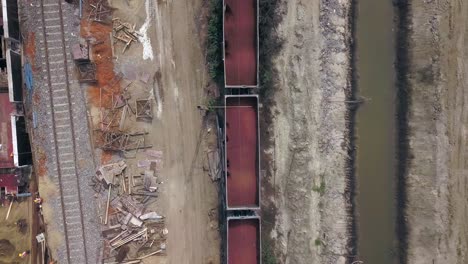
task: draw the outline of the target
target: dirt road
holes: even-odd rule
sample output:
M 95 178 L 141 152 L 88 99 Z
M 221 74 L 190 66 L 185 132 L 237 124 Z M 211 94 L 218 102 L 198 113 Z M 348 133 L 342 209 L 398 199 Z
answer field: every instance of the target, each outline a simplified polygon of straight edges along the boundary
M 468 171 L 467 167 L 468 95 L 466 89 L 468 82 L 468 70 L 466 63 L 468 56 L 467 40 L 468 3 L 456 0 L 428 1 L 423 3 L 416 1 L 409 1 L 409 36 L 408 72 L 406 76 L 410 97 L 408 117 L 409 121 L 409 157 L 406 177 L 408 203 L 406 210 L 408 232 L 407 263 L 458 263 L 467 263 L 468 211 L 466 201 L 468 197 L 466 176 Z
M 153 60 L 143 45 L 134 45 L 124 55 L 120 55 L 116 63 L 116 70 L 122 72 L 127 80 L 138 79 L 141 73 L 155 74 L 154 85 L 151 79 L 149 85 L 154 97 L 154 118 L 151 124 L 139 122 L 138 126 L 150 132 L 150 144 L 164 153 L 163 168 L 160 174 L 162 182 L 160 189 L 162 193 L 157 202 L 158 211 L 165 215 L 168 230 L 167 251 L 167 258 L 148 258 L 147 263 L 220 263 L 220 240 L 215 217 L 213 222 L 208 213 L 218 206 L 217 184 L 212 182 L 209 176 L 202 168 L 207 146 L 206 140 L 215 130 L 209 134 L 196 105 L 206 104 L 205 90 L 208 80 L 201 43 L 196 26 L 202 6 L 202 1 L 171 1 L 151 0 L 127 3 L 115 0 L 111 4 L 119 9 L 114 12 L 114 16 L 136 24 L 138 29 L 148 22 L 147 34 L 152 52 Z
M 203 90 L 208 82 L 199 40 L 196 34 L 195 21 L 196 16 L 199 12 L 201 1 L 169 1 L 164 4 L 156 5 L 156 28 L 158 42 L 154 49 L 160 53 L 160 64 L 162 76 L 162 88 L 164 96 L 161 123 L 155 125 L 161 128 L 161 137 L 166 155 L 165 162 L 165 170 L 168 180 L 165 196 L 167 207 L 166 211 L 169 233 L 168 246 L 169 263 L 220 263 L 219 254 L 219 240 L 217 231 L 210 228 L 208 214 L 210 209 L 217 207 L 218 199 L 215 185 L 201 167 L 204 150 L 204 129 L 201 117 L 196 106 L 205 102 Z

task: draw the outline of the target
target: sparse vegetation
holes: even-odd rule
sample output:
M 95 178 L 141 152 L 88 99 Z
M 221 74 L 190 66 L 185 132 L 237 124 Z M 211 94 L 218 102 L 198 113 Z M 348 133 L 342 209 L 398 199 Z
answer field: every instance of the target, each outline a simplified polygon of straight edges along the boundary
M 209 98 L 206 106 L 207 106 L 208 111 L 213 112 L 211 111 L 216 111 L 216 108 L 215 107 L 217 103 L 217 100 L 214 98 Z
M 275 78 L 278 74 L 274 66 L 274 60 L 281 50 L 283 42 L 275 31 L 281 21 L 282 17 L 279 12 L 280 0 L 259 0 L 259 58 L 259 93 L 264 103 L 268 105 L 272 105 L 267 103 L 272 100 L 272 96 L 278 85 Z M 262 235 L 262 264 L 275 264 L 279 263 L 274 252 L 275 241 L 266 235 Z M 266 107 L 263 111 L 263 122 L 267 122 L 272 119 L 272 110 L 270 107 Z M 266 225 L 264 224 L 262 230 L 265 234 L 269 234 L 274 225 Z M 266 215 L 271 214 L 271 215 L 268 219 L 274 223 L 274 211 L 269 208 Z M 263 140 L 271 140 L 269 136 L 263 136 Z
M 314 242 L 315 246 L 322 246 L 323 244 L 323 243 L 318 237 L 317 240 L 316 238 Z
M 275 256 L 270 243 L 263 243 L 262 250 L 262 263 L 265 264 L 276 264 L 278 263 Z
M 280 4 L 280 0 L 260 0 L 259 3 L 259 37 L 260 41 L 259 46 L 259 60 L 260 92 L 261 96 L 265 96 L 276 88 L 275 80 L 274 78 L 278 75 L 275 68 L 273 66 L 273 61 L 280 51 L 283 45 L 283 40 L 278 35 L 276 31 L 277 25 L 282 21 L 282 17 L 278 10 Z
M 221 89 L 223 88 L 224 78 L 224 68 L 222 56 L 223 48 L 222 49 L 223 36 L 223 13 L 222 1 L 216 0 L 210 0 L 210 15 L 208 23 L 207 46 L 207 58 L 208 70 L 211 78 L 218 84 Z
M 326 189 L 325 183 L 322 179 L 319 185 L 314 185 L 312 188 L 313 191 L 319 193 L 321 197 L 325 192 L 325 187 Z

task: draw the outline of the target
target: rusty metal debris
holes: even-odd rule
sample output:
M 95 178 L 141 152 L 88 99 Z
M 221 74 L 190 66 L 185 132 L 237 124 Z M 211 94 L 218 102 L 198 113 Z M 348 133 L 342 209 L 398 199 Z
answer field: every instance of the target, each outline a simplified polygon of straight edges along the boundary
M 120 72 L 110 81 L 108 85 L 103 86 L 99 89 L 100 95 L 100 130 L 104 131 L 108 131 L 115 130 L 115 128 L 119 128 L 120 132 L 123 128 L 122 123 L 124 121 L 127 109 L 128 101 L 130 97 L 129 93 L 125 91 L 123 93 L 119 91 L 121 90 L 116 88 L 124 76 Z
M 136 100 L 136 115 L 137 119 L 142 120 L 152 120 L 153 117 L 152 100 Z
M 113 9 L 109 6 L 108 7 L 107 1 L 100 0 L 95 4 L 89 4 L 90 8 L 90 11 L 88 17 L 88 21 L 90 21 L 102 23 L 109 23 L 112 13 Z
M 132 133 L 128 133 L 109 131 L 102 131 L 102 141 L 103 143 L 100 148 L 107 151 L 121 151 L 126 152 L 134 150 L 144 149 L 151 148 L 153 145 L 146 145 L 145 135 L 149 134 L 146 132 Z
M 90 60 L 90 55 L 89 57 L 90 52 L 89 47 L 89 43 L 87 40 L 85 45 L 78 43 L 72 46 L 72 55 L 75 62 L 89 62 Z
M 90 62 L 78 62 L 76 63 L 78 70 L 79 77 L 79 81 L 82 83 L 95 83 L 97 82 L 96 75 L 96 65 L 94 62 L 88 61 Z
M 113 25 L 113 35 L 112 33 L 113 38 L 123 43 L 125 47 L 121 50 L 123 54 L 129 47 L 132 43 L 133 42 L 138 42 L 138 38 L 142 35 L 135 30 L 136 24 L 130 25 L 132 24 L 124 22 L 119 18 L 114 18 L 112 19 Z
M 97 82 L 96 75 L 96 64 L 90 60 L 90 55 L 89 57 L 90 52 L 89 43 L 87 40 L 85 45 L 80 43 L 76 44 L 72 47 L 72 53 L 75 64 L 78 70 L 79 80 L 82 83 L 93 83 Z

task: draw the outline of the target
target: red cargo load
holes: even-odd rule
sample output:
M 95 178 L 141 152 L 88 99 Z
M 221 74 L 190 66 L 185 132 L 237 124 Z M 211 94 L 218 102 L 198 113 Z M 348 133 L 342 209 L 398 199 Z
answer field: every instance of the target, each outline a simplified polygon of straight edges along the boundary
M 0 146 L 1 144 L 0 151 L 0 168 L 11 168 L 15 167 L 14 160 L 13 151 L 13 144 L 11 122 L 11 115 L 15 110 L 14 105 L 10 102 L 8 93 L 0 93 Z
M 260 194 L 259 169 L 259 138 L 258 115 L 258 96 L 254 95 L 243 95 L 238 96 L 225 96 L 225 136 L 226 148 L 225 159 L 226 169 L 225 167 L 227 208 L 236 210 L 253 209 L 259 209 Z
M 241 218 L 231 217 L 228 218 L 227 239 L 228 240 L 227 247 L 227 264 L 261 264 L 260 255 L 261 248 L 260 237 L 260 222 L 259 217 L 253 216 L 251 217 L 239 217 Z
M 258 25 L 257 21 L 258 15 L 258 0 L 224 0 L 224 54 L 225 76 L 225 84 L 227 88 L 244 87 L 256 87 L 258 84 Z

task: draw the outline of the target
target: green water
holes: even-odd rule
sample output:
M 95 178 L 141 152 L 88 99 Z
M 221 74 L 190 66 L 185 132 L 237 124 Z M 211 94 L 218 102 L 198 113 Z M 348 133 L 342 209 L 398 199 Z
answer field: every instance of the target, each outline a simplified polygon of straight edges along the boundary
M 358 85 L 359 95 L 371 99 L 360 107 L 357 113 L 357 194 L 356 201 L 358 217 L 358 250 L 359 258 L 366 264 L 392 264 L 397 263 L 395 222 L 396 218 L 395 181 L 395 144 L 395 127 L 396 123 L 395 110 L 395 72 L 393 66 L 395 58 L 394 34 L 393 27 L 394 12 L 391 0 L 357 0 L 358 10 L 356 25 L 356 30 Z

